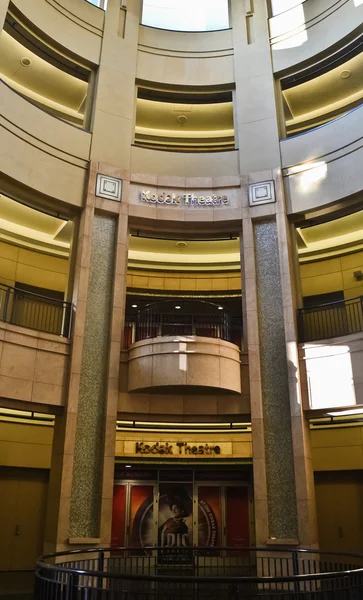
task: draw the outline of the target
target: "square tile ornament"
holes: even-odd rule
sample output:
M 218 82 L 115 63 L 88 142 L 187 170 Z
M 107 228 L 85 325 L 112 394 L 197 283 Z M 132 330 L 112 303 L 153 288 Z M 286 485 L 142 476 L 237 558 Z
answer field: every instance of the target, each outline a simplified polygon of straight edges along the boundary
M 98 173 L 96 183 L 96 196 L 120 202 L 121 200 L 122 184 L 122 180 L 117 178 L 112 177 Z
M 252 206 L 269 203 L 274 203 L 276 200 L 275 196 L 275 192 L 274 181 L 270 180 L 271 181 L 267 181 L 249 184 L 249 206 Z

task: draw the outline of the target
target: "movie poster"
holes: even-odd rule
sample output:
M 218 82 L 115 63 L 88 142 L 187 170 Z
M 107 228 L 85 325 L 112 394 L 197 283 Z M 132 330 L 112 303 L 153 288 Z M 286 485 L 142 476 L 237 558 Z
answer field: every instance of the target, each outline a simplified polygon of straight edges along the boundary
M 192 484 L 179 483 L 160 483 L 159 494 L 158 536 L 158 545 L 162 547 L 185 547 L 192 546 L 193 542 L 193 526 L 192 515 L 193 511 L 192 488 Z
M 131 546 L 134 548 L 141 548 L 154 545 L 153 527 L 154 523 L 153 512 L 153 505 L 154 501 L 153 497 L 154 489 L 153 485 L 131 485 L 130 502 L 130 518 Z
M 205 546 L 214 547 L 220 545 L 221 517 L 221 490 L 220 486 L 198 486 L 198 546 Z

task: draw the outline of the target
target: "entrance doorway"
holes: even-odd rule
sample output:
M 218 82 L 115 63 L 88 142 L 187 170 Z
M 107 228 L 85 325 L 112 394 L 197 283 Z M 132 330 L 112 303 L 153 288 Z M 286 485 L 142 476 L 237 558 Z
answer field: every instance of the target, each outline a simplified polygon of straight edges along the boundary
M 0 571 L 19 570 L 29 570 L 34 569 L 36 560 L 42 553 L 49 471 L 37 469 L 7 468 L 0 468 L 0 532 Z
M 179 547 L 197 546 L 214 547 L 222 546 L 235 547 L 248 546 L 252 543 L 253 519 L 251 487 L 245 472 L 231 472 L 188 470 L 172 471 L 137 469 L 134 473 L 130 470 L 116 476 L 114 491 L 112 534 L 112 546 L 142 548 L 150 546 Z M 223 474 L 224 481 L 217 479 Z M 141 480 L 142 476 L 150 481 Z

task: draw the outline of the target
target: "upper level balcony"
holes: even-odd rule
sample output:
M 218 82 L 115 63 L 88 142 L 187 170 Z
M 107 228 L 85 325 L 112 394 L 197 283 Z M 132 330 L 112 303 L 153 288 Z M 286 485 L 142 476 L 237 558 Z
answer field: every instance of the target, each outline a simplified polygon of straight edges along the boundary
M 129 347 L 129 374 L 128 391 L 159 389 L 178 388 L 212 388 L 239 393 L 241 389 L 240 355 L 241 335 L 241 320 L 234 316 L 220 305 L 198 300 L 176 299 L 152 303 L 139 310 L 136 315 L 127 317 L 125 342 Z

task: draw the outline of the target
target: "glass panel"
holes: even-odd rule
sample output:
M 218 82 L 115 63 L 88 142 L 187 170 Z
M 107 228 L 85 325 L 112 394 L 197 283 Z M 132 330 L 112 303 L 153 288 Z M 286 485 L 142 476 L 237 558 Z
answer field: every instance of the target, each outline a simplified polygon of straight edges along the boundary
M 112 524 L 111 535 L 111 547 L 125 546 L 125 528 L 126 506 L 126 485 L 114 485 L 113 500 Z
M 217 546 L 221 545 L 221 486 L 198 486 L 198 546 Z
M 249 511 L 248 488 L 240 486 L 226 486 L 226 543 L 227 547 L 248 547 L 250 543 L 249 526 Z
M 193 0 L 143 0 L 142 24 L 163 29 L 185 31 L 208 31 L 225 29 L 229 27 L 228 6 L 228 0 L 198 0 L 198 3 Z
M 153 512 L 153 497 L 154 485 L 132 485 L 130 495 L 130 546 L 136 548 L 141 548 L 153 545 L 154 543 L 153 528 L 154 523 Z
M 193 510 L 192 491 L 192 484 L 161 483 L 159 490 L 158 540 L 158 545 L 165 547 L 184 547 L 191 546 L 193 542 L 192 514 Z

